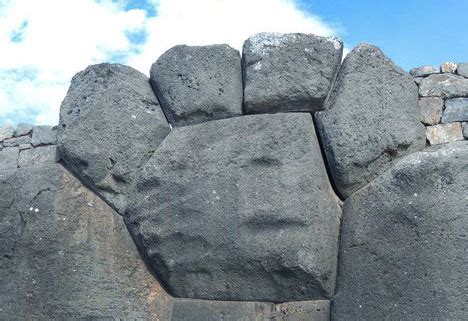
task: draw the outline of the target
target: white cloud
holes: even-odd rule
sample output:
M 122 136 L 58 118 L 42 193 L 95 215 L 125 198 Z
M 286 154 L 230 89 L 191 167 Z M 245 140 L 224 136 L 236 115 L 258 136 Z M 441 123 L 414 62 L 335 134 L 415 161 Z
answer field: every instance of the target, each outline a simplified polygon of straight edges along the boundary
M 117 56 L 123 56 L 120 60 L 147 74 L 151 65 L 164 51 L 177 44 L 201 45 L 215 43 L 227 43 L 240 50 L 244 40 L 254 33 L 264 31 L 291 32 L 305 32 L 328 36 L 337 33 L 319 18 L 300 10 L 292 0 L 149 0 L 156 9 L 157 16 L 148 17 L 144 10 L 125 10 L 125 0 L 76 0 L 72 1 L 54 0 L 31 1 L 25 0 L 7 1 L 0 3 L 0 77 L 0 121 L 10 118 L 16 121 L 28 120 L 43 124 L 57 124 L 60 105 L 73 75 L 90 64 L 111 60 Z M 144 44 L 133 44 L 127 36 L 128 32 L 137 32 L 143 30 L 148 34 Z

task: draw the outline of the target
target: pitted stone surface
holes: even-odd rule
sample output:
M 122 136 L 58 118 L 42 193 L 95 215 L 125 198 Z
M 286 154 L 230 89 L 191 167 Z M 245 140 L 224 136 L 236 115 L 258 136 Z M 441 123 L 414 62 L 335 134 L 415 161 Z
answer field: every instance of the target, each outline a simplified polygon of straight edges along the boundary
M 30 124 L 24 123 L 19 123 L 16 128 L 15 132 L 15 136 L 17 137 L 31 134 L 32 131 L 34 127 L 35 126 Z
M 6 139 L 13 137 L 14 133 L 14 128 L 10 123 L 6 123 L 0 127 L 0 142 L 4 141 Z
M 107 205 L 58 164 L 48 164 L 27 167 L 8 172 L 0 171 L 0 308 L 0 320 L 168 320 L 171 300 L 147 270 L 121 218 Z
M 466 78 L 468 78 L 468 63 L 460 63 L 457 68 L 457 74 Z
M 420 82 L 419 91 L 419 95 L 424 97 L 431 96 L 437 96 L 445 98 L 449 98 L 458 97 L 468 96 L 468 79 L 462 77 L 458 75 L 450 74 L 434 74 L 436 75 L 431 75 L 425 78 Z
M 65 162 L 82 180 L 102 197 L 115 209 L 122 214 L 127 204 L 127 189 L 139 172 L 140 168 L 154 152 L 159 144 L 170 131 L 169 125 L 150 86 L 148 78 L 133 68 L 116 64 L 101 64 L 91 66 L 74 76 L 68 93 L 61 105 L 59 131 L 59 147 L 61 156 Z
M 316 111 L 323 108 L 323 103 L 328 94 L 335 76 L 340 66 L 343 48 L 342 42 L 335 38 L 327 38 L 316 36 L 312 34 L 299 34 L 259 33 L 247 39 L 243 46 L 243 69 L 245 86 L 244 91 L 244 107 L 246 113 L 267 113 L 297 111 Z
M 442 123 L 459 122 L 468 121 L 468 98 L 453 98 L 445 100 L 445 108 L 442 119 Z
M 0 150 L 0 173 L 3 172 L 7 172 L 17 168 L 18 163 L 19 149 L 18 147 L 6 147 Z
M 149 262 L 171 293 L 178 297 L 227 300 L 280 302 L 332 297 L 334 288 L 340 207 L 329 182 L 310 114 L 301 113 L 245 116 L 178 128 L 171 132 L 145 166 L 131 196 L 132 201 L 125 215 L 126 223 Z
M 425 146 L 425 130 L 419 119 L 418 98 L 417 87 L 411 76 L 397 66 L 376 47 L 368 44 L 361 44 L 347 55 L 340 70 L 336 83 L 324 110 L 316 113 L 317 126 L 336 187 L 343 197 L 347 197 L 389 168 L 395 160 Z
M 39 146 L 39 147 L 20 150 L 18 161 L 18 167 L 30 166 L 32 165 L 48 163 L 56 163 L 59 159 L 57 151 L 57 145 L 50 145 L 48 146 Z
M 429 148 L 411 155 L 398 162 L 394 167 L 346 200 L 343 209 L 339 270 L 337 292 L 332 305 L 332 320 L 464 320 L 468 314 L 468 279 L 465 274 L 468 269 L 467 249 L 468 217 L 468 201 L 466 193 L 468 189 L 468 140 Z
M 427 76 L 431 74 L 435 74 L 440 73 L 440 68 L 439 68 L 435 66 L 426 65 L 426 66 L 417 67 L 410 70 L 410 74 L 414 77 L 423 77 Z
M 456 122 L 456 123 L 439 124 L 432 126 L 428 126 L 426 130 L 426 137 L 430 144 L 433 145 L 451 142 L 459 140 L 463 140 L 463 135 L 461 123 Z
M 424 124 L 430 125 L 434 125 L 439 123 L 441 119 L 444 107 L 444 100 L 439 97 L 421 97 L 419 101 L 421 120 Z
M 175 126 L 184 126 L 212 120 L 234 117 L 242 115 L 242 77 L 240 55 L 238 51 L 226 45 L 194 46 L 178 45 L 165 52 L 151 67 L 151 83 L 169 122 Z
M 49 126 L 37 126 L 33 128 L 32 133 L 32 139 L 31 143 L 33 147 L 45 145 L 57 144 L 57 130 L 55 127 Z

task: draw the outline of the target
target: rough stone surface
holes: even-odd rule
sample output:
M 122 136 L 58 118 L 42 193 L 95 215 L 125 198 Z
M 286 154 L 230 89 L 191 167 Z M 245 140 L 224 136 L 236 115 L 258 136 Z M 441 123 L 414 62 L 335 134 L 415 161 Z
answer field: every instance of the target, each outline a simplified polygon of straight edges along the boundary
M 306 301 L 290 302 L 276 305 L 264 302 L 215 301 L 184 299 L 175 299 L 173 305 L 172 316 L 171 321 L 264 321 L 268 320 L 277 321 L 328 321 L 330 312 L 329 309 L 329 301 L 324 300 L 316 301 Z
M 459 140 L 463 140 L 462 127 L 460 123 L 449 123 L 447 124 L 441 124 L 432 126 L 428 126 L 426 130 L 426 137 L 430 144 L 433 145 L 451 142 Z
M 343 197 L 347 197 L 390 167 L 396 159 L 425 146 L 424 127 L 419 120 L 418 99 L 417 88 L 411 76 L 397 66 L 376 47 L 365 43 L 359 45 L 350 52 L 345 59 L 339 73 L 334 87 L 323 111 L 316 113 L 316 118 L 318 129 L 336 187 Z
M 441 70 L 442 73 L 455 73 L 457 69 L 457 64 L 452 62 L 444 62 L 441 66 L 440 70 Z
M 18 162 L 18 167 L 21 167 L 33 165 L 45 163 L 56 163 L 59 159 L 57 151 L 57 145 L 50 145 L 48 146 L 42 146 L 30 149 L 21 150 L 19 155 Z
M 468 98 L 453 98 L 445 100 L 445 108 L 442 119 L 442 123 L 457 122 L 468 121 Z
M 439 97 L 421 97 L 419 101 L 420 112 L 421 116 L 421 121 L 425 124 L 430 125 L 434 125 L 439 123 L 441 119 L 444 107 L 444 100 Z
M 6 147 L 0 150 L 0 173 L 5 172 L 3 171 L 8 172 L 12 170 L 17 168 L 17 164 L 19 153 L 19 148 L 17 147 Z
M 238 116 L 242 114 L 242 77 L 240 55 L 238 51 L 226 45 L 194 46 L 179 45 L 168 50 L 152 65 L 150 74 L 152 85 L 169 122 L 175 126 L 181 126 L 199 123 L 207 121 Z
M 19 147 L 20 152 L 21 150 L 28 149 L 32 148 L 32 145 L 30 144 L 20 144 Z
M 422 66 L 420 67 L 414 68 L 410 70 L 410 74 L 414 77 L 423 77 L 427 76 L 431 74 L 435 74 L 440 73 L 440 69 L 438 67 L 434 66 Z
M 393 168 L 353 195 L 344 203 L 340 251 L 340 264 L 337 291 L 332 308 L 332 320 L 465 320 L 468 314 L 468 279 L 465 274 L 468 269 L 467 249 L 468 217 L 468 201 L 466 194 L 468 187 L 468 142 L 464 141 L 431 148 L 411 155 L 397 163 Z
M 24 123 L 19 123 L 16 128 L 15 132 L 15 136 L 17 137 L 27 135 L 29 135 L 32 131 L 34 127 L 35 126 L 30 124 Z
M 144 265 L 122 220 L 115 212 L 58 164 L 50 164 L 18 169 L 10 173 L 0 173 L 0 244 L 0 289 L 0 320 L 11 320 L 12 316 L 19 320 L 164 320 L 170 300 Z
M 468 122 L 464 122 L 462 125 L 463 135 L 465 139 L 468 139 Z
M 11 124 L 7 123 L 0 127 L 0 142 L 4 141 L 6 139 L 13 137 L 14 133 L 14 128 Z
M 468 78 L 468 63 L 460 63 L 457 68 L 457 74 L 466 78 Z
M 7 139 L 6 138 L 3 142 L 4 147 L 13 147 L 18 146 L 22 144 L 30 144 L 31 142 L 31 137 L 29 136 L 21 136 L 19 137 L 15 137 Z
M 460 76 L 451 74 L 437 74 L 435 75 L 431 75 L 425 78 L 420 82 L 419 91 L 420 96 L 437 96 L 445 98 L 459 97 L 468 96 L 468 80 Z
M 312 34 L 297 34 L 259 33 L 246 40 L 243 47 L 243 69 L 245 86 L 244 91 L 244 107 L 246 113 L 266 113 L 296 111 L 315 111 L 323 108 L 323 103 L 328 94 L 335 76 L 340 66 L 343 48 L 342 42 L 335 38 L 329 38 L 319 37 Z
M 423 78 L 424 80 L 424 77 L 415 77 L 414 80 L 417 85 L 419 85 Z
M 131 197 L 132 201 L 125 216 L 126 222 L 137 243 L 172 294 L 178 297 L 224 300 L 277 302 L 328 298 L 333 296 L 338 228 L 340 216 L 339 203 L 328 180 L 310 113 L 279 113 L 247 116 L 209 122 L 199 125 L 177 128 L 166 138 L 144 168 Z
M 57 130 L 55 127 L 49 126 L 35 126 L 32 132 L 32 137 L 31 144 L 34 146 L 38 146 L 56 144 L 57 142 Z
M 59 147 L 61 156 L 68 166 L 89 186 L 93 189 L 120 213 L 123 213 L 127 203 L 127 189 L 139 172 L 141 166 L 154 152 L 159 144 L 171 130 L 168 124 L 146 76 L 132 68 L 116 64 L 100 64 L 91 66 L 74 76 L 69 91 L 61 106 L 59 130 Z

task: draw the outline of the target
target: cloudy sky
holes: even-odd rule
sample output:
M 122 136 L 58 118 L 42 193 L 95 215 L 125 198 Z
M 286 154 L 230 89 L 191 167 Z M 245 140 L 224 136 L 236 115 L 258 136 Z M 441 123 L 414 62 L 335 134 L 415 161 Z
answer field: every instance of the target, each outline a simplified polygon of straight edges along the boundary
M 216 43 L 227 43 L 240 50 L 244 39 L 256 32 L 265 31 L 314 33 L 325 36 L 335 35 L 343 39 L 347 48 L 351 48 L 359 42 L 366 41 L 380 46 L 389 56 L 406 69 L 423 64 L 439 64 L 445 60 L 468 61 L 468 22 L 465 16 L 468 11 L 468 0 L 448 0 L 444 1 L 418 0 L 373 1 L 324 0 L 82 0 L 0 0 L 0 124 L 7 122 L 26 122 L 40 124 L 57 124 L 60 104 L 67 91 L 71 77 L 88 65 L 101 62 L 117 62 L 127 64 L 147 74 L 151 65 L 162 52 L 177 44 L 187 44 L 198 45 Z

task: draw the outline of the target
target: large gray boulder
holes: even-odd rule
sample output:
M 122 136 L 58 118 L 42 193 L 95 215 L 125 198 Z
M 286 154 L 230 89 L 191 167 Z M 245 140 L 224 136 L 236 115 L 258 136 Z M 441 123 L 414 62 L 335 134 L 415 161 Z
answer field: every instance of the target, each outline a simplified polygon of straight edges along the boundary
M 132 201 L 125 215 L 126 223 L 140 248 L 171 293 L 178 297 L 243 301 L 247 300 L 276 302 L 330 298 L 334 291 L 340 207 L 329 182 L 310 114 L 300 113 L 286 114 L 244 116 L 178 128 L 170 133 L 144 168 L 131 197 Z
M 378 47 L 363 43 L 352 50 L 345 59 L 330 97 L 326 104 L 326 110 L 318 112 L 316 116 L 317 126 L 336 187 L 343 197 L 347 197 L 390 167 L 395 160 L 425 146 L 425 127 L 419 122 L 418 91 L 412 77 L 386 57 Z
M 87 68 L 73 77 L 69 90 L 61 106 L 59 129 L 59 147 L 61 156 L 70 169 L 98 194 L 120 213 L 124 212 L 126 206 L 128 186 L 132 183 L 140 168 L 154 152 L 159 144 L 170 131 L 169 125 L 151 88 L 147 77 L 134 69 L 126 66 L 115 64 L 98 64 Z M 36 128 L 33 132 L 33 139 Z
M 240 56 L 238 51 L 226 45 L 192 46 L 179 45 L 168 50 L 152 65 L 150 73 L 151 83 L 169 122 L 174 126 L 183 126 L 213 120 L 238 116 L 242 114 L 242 78 Z
M 400 160 L 393 168 L 347 199 L 344 205 L 341 237 L 339 271 L 337 293 L 332 306 L 332 320 L 466 320 L 468 313 L 468 279 L 465 274 L 468 269 L 467 243 L 468 225 L 468 141 L 446 144 L 441 147 L 431 147 Z
M 18 169 L 12 172 L 0 172 L 0 320 L 167 320 L 171 307 L 171 299 L 147 270 L 120 216 L 92 192 L 85 187 L 59 164 L 47 164 Z
M 244 107 L 246 113 L 267 113 L 297 111 L 316 111 L 323 108 L 323 103 L 330 89 L 341 62 L 343 47 L 342 42 L 336 38 L 329 38 L 321 37 L 311 34 L 299 34 L 259 33 L 246 40 L 243 46 L 243 70 L 245 87 L 244 92 Z

